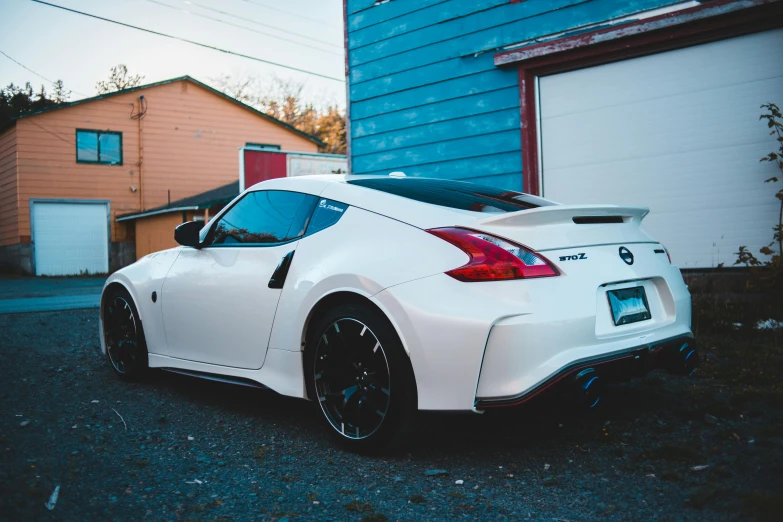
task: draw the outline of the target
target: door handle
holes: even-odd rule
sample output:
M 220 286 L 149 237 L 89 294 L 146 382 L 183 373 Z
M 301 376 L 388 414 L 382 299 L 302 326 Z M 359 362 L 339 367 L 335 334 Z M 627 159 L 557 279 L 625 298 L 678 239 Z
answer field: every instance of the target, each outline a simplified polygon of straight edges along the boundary
M 294 255 L 294 251 L 291 251 L 284 256 L 273 273 L 268 284 L 268 288 L 282 289 L 291 264 Z

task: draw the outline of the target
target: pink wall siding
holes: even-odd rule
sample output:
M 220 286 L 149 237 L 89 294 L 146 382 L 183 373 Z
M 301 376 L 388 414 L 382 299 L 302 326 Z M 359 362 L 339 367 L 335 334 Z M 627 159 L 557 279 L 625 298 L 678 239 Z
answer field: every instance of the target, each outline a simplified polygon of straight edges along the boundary
M 17 179 L 17 134 L 15 125 L 0 134 L 0 246 L 18 243 L 18 219 L 17 206 L 18 202 Z

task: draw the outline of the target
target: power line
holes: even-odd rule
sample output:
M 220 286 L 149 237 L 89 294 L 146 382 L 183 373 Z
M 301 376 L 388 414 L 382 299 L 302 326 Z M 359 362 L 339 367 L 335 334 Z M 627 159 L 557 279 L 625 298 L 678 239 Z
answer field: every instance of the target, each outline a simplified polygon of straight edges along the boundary
M 242 1 L 258 6 L 286 14 L 290 16 L 296 17 L 330 27 L 336 28 L 337 26 L 323 22 L 324 21 L 313 18 L 307 17 L 301 14 L 295 13 L 274 7 L 267 4 L 250 0 L 242 0 Z
M 10 60 L 26 70 L 55 86 L 57 86 L 57 82 L 51 80 L 44 76 L 21 63 L 1 50 L 0 49 L 0 53 Z M 65 89 L 66 91 L 88 98 L 93 97 L 93 95 L 89 95 L 70 89 Z M 119 105 L 128 105 L 128 103 L 115 102 L 108 100 L 98 100 L 108 103 Z
M 180 12 L 196 16 L 234 27 L 246 30 L 252 32 L 298 45 L 326 53 L 338 56 L 342 56 L 342 53 L 338 53 L 320 48 L 309 44 L 296 41 L 272 34 L 260 31 L 230 22 L 199 13 L 194 12 L 164 3 L 157 0 L 147 0 L 147 1 L 157 5 L 163 6 Z
M 49 134 L 70 145 L 75 145 L 75 143 L 55 132 L 40 125 L 33 119 L 28 119 L 28 121 L 45 132 Z
M 30 0 L 33 2 L 81 15 L 152 34 L 187 43 L 208 49 L 220 52 L 287 69 L 322 78 L 344 83 L 344 79 L 330 76 L 290 66 L 248 55 L 231 51 L 210 45 L 152 30 L 87 13 L 62 6 L 45 2 L 41 0 Z
M 202 4 L 188 0 L 182 0 L 187 4 L 193 5 L 203 9 L 211 11 L 261 26 L 271 28 L 275 30 L 289 34 L 337 48 L 343 49 L 344 45 L 342 44 L 335 44 L 296 32 L 279 28 L 273 25 L 267 24 L 248 18 L 246 18 L 227 12 Z
M 24 65 L 1 50 L 0 49 L 0 53 L 10 60 L 33 74 L 46 81 L 53 85 L 56 85 L 56 83 Z
M 16 60 L 1 50 L 0 49 L 0 54 L 4 55 L 7 58 L 26 70 L 50 83 L 56 86 L 55 82 L 52 81 L 21 63 Z M 45 132 L 50 134 L 60 140 L 70 145 L 74 145 L 74 143 L 59 134 L 40 125 L 33 119 L 28 120 L 34 125 L 38 127 Z

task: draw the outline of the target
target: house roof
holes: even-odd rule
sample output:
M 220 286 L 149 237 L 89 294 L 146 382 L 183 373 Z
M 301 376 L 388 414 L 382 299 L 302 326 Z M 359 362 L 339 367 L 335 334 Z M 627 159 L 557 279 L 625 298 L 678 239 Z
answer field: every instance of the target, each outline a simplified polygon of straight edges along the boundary
M 193 196 L 188 197 L 172 202 L 169 204 L 144 211 L 117 216 L 116 221 L 126 221 L 160 214 L 190 210 L 202 210 L 213 206 L 226 204 L 239 195 L 239 180 Z
M 4 130 L 14 124 L 16 120 L 35 115 L 77 105 L 113 97 L 119 95 L 180 81 L 188 81 L 213 93 L 275 124 L 279 125 L 296 134 L 320 146 L 325 145 L 322 141 L 311 135 L 301 131 L 290 125 L 250 106 L 212 87 L 186 75 L 162 81 L 138 86 L 87 98 L 50 106 L 45 108 L 20 114 L 13 118 L 9 124 L 0 129 L 0 131 Z

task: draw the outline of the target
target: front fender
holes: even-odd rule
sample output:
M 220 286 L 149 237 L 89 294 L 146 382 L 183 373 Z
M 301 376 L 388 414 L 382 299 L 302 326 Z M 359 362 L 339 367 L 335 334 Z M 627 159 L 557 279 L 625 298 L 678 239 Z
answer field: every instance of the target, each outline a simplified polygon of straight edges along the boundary
M 143 325 L 148 352 L 165 355 L 167 345 L 161 307 L 164 296 L 164 286 L 165 278 L 180 253 L 181 248 L 176 248 L 150 254 L 140 259 L 136 262 L 113 273 L 107 280 L 103 289 L 104 295 L 109 286 L 119 284 L 127 290 L 134 302 Z M 105 343 L 101 334 L 101 348 L 105 354 Z M 153 291 L 157 293 L 157 299 L 153 303 L 151 296 Z M 103 298 L 101 304 L 101 333 L 103 316 Z

